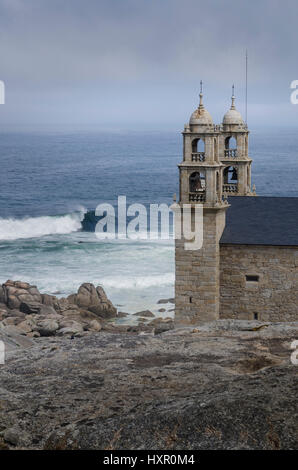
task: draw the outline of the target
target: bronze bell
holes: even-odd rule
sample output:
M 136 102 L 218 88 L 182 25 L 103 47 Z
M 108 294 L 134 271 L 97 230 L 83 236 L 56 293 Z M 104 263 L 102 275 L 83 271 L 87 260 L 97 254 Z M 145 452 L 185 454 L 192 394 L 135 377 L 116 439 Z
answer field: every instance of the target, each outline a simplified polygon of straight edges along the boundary
M 231 177 L 231 181 L 236 181 L 238 180 L 237 169 L 235 168 L 233 168 L 232 176 Z

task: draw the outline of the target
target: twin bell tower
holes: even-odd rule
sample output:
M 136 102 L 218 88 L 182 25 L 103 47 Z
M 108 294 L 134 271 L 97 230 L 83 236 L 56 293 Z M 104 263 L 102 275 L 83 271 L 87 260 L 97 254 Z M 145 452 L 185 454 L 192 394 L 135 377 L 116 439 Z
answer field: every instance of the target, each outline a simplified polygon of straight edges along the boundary
M 197 204 L 203 205 L 203 247 L 198 250 L 185 250 L 185 239 L 177 239 L 175 249 L 176 280 L 175 285 L 176 309 L 176 321 L 184 323 L 195 323 L 199 321 L 211 321 L 219 318 L 220 308 L 220 247 L 219 242 L 226 224 L 226 212 L 229 206 L 227 198 L 231 196 L 252 196 L 256 193 L 251 191 L 251 167 L 252 161 L 248 155 L 248 128 L 235 106 L 234 85 L 232 95 L 230 109 L 226 112 L 221 125 L 214 125 L 210 114 L 204 107 L 201 81 L 200 99 L 198 108 L 192 113 L 188 124 L 185 125 L 183 133 L 183 160 L 179 165 L 179 204 L 181 208 L 183 222 L 183 205 L 188 204 L 191 208 L 191 217 L 194 218 L 195 208 Z

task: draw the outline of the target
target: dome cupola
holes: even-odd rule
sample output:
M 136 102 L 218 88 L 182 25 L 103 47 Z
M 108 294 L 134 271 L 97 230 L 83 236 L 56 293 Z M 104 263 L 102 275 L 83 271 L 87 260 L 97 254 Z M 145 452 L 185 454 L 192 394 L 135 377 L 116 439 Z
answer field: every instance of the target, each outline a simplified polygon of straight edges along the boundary
M 232 91 L 232 95 L 231 99 L 232 101 L 230 109 L 226 112 L 223 118 L 223 125 L 243 125 L 244 123 L 241 115 L 239 111 L 236 110 L 235 103 L 234 89 L 234 85 L 233 84 Z
M 190 126 L 213 126 L 213 123 L 212 118 L 210 114 L 205 108 L 203 103 L 202 84 L 202 80 L 200 83 L 201 88 L 200 91 L 200 102 L 198 107 L 191 115 L 189 123 Z

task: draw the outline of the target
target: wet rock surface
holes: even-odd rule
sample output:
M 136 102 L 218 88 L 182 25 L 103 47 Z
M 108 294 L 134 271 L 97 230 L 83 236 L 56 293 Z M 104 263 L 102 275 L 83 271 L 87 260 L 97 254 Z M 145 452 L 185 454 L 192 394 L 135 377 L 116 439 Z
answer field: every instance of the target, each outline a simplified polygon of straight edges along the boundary
M 179 328 L 156 334 L 124 329 L 112 332 L 105 330 L 80 337 L 56 336 L 32 338 L 18 336 L 29 343 L 25 345 L 17 344 L 17 335 L 7 350 L 6 363 L 0 366 L 0 440 L 3 448 L 52 449 L 274 449 L 297 449 L 297 367 L 290 362 L 291 342 L 298 337 L 298 323 L 263 324 L 258 322 L 223 320 L 190 328 Z M 0 329 L 0 339 L 6 334 Z
M 154 318 L 155 315 L 149 310 L 143 310 L 145 311 L 140 311 L 133 314 L 135 316 L 143 317 L 148 318 Z

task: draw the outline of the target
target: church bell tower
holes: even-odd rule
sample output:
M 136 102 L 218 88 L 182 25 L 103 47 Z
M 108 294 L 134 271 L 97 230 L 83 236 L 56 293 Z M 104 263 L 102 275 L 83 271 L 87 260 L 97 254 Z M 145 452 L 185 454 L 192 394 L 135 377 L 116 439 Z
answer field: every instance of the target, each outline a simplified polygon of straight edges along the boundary
M 192 250 L 185 247 L 185 239 L 176 239 L 175 248 L 176 282 L 175 280 L 176 322 L 195 323 L 199 321 L 211 321 L 219 318 L 219 263 L 220 259 L 219 248 L 219 241 L 225 226 L 225 217 L 228 204 L 223 198 L 224 183 L 223 179 L 225 164 L 221 155 L 222 145 L 221 127 L 214 125 L 211 116 L 204 106 L 201 81 L 200 101 L 198 108 L 192 113 L 189 123 L 185 125 L 183 136 L 183 160 L 179 165 L 179 181 L 180 185 L 179 204 L 181 213 L 182 225 L 186 206 L 191 210 L 192 225 L 194 228 L 195 207 L 201 204 L 203 208 L 203 243 L 201 248 Z
M 237 196 L 256 196 L 255 192 L 251 192 L 251 167 L 252 161 L 248 155 L 248 139 L 249 131 L 240 114 L 235 107 L 234 84 L 232 90 L 231 107 L 224 115 L 219 138 L 219 148 L 220 162 L 224 165 L 223 172 L 223 193 L 224 197 Z

